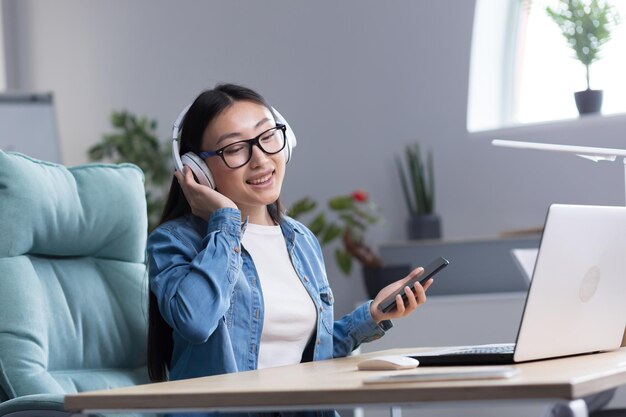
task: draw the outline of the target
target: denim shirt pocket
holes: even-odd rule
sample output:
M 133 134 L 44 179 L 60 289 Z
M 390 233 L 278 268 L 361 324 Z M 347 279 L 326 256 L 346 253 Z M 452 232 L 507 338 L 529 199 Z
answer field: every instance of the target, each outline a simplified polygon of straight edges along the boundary
M 334 318 L 333 311 L 334 297 L 331 289 L 329 286 L 325 286 L 320 290 L 321 310 L 320 314 L 321 320 L 329 334 L 333 333 Z

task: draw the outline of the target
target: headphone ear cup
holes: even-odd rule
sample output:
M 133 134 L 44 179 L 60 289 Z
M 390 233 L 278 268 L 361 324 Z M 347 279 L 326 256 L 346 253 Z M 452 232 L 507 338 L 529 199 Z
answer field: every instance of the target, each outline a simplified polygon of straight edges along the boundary
M 293 132 L 290 128 L 291 127 L 287 126 L 286 136 L 286 140 L 285 149 L 284 149 L 286 164 L 287 162 L 288 164 L 291 159 L 294 146 L 295 148 L 296 139 L 295 141 L 295 136 Z
M 288 163 L 292 156 L 293 150 L 297 145 L 297 140 L 294 132 L 291 128 L 289 124 L 276 108 L 272 107 L 273 112 L 277 123 L 284 124 L 287 128 L 285 133 L 286 135 L 286 143 L 283 151 L 285 156 L 286 163 Z
M 181 156 L 181 160 L 184 165 L 189 167 L 195 175 L 200 184 L 207 186 L 215 190 L 215 182 L 211 173 L 207 165 L 199 156 L 192 152 L 188 152 Z

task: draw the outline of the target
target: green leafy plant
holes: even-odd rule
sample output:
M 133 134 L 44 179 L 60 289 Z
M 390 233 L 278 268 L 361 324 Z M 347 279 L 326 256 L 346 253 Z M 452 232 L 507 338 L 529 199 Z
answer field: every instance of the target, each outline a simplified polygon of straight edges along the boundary
M 403 193 L 408 210 L 412 217 L 432 213 L 434 210 L 435 188 L 434 183 L 434 177 L 433 158 L 432 151 L 428 152 L 427 158 L 425 163 L 423 162 L 420 150 L 419 143 L 407 145 L 405 152 L 405 164 L 400 157 L 396 157 L 396 163 L 402 186 Z
M 287 212 L 293 218 L 298 218 L 308 213 L 314 217 L 308 224 L 309 228 L 317 237 L 322 247 L 340 239 L 342 244 L 335 249 L 335 259 L 340 269 L 344 274 L 349 275 L 351 271 L 354 258 L 365 266 L 374 267 L 382 267 L 382 260 L 363 240 L 368 227 L 382 220 L 379 209 L 374 203 L 369 201 L 368 194 L 363 190 L 358 190 L 350 194 L 338 196 L 330 199 L 327 206 L 329 211 L 320 211 L 315 214 L 317 203 L 310 198 L 306 197 L 295 202 Z
M 547 7 L 546 12 L 559 27 L 563 35 L 575 53 L 575 57 L 586 67 L 586 75 L 587 89 L 590 89 L 590 66 L 600 58 L 599 53 L 602 46 L 610 40 L 612 27 L 620 22 L 620 17 L 618 11 L 606 1 L 598 0 L 559 0 L 555 8 Z
M 169 166 L 170 154 L 169 150 L 163 148 L 156 134 L 157 120 L 148 120 L 145 116 L 139 117 L 127 111 L 114 111 L 110 117 L 110 121 L 115 131 L 104 135 L 99 143 L 88 149 L 88 155 L 91 161 L 105 161 L 115 163 L 129 162 L 137 165 L 143 170 L 145 178 L 145 186 L 147 205 L 149 230 L 151 231 L 156 226 L 163 209 L 165 191 L 163 187 L 170 178 L 172 174 Z

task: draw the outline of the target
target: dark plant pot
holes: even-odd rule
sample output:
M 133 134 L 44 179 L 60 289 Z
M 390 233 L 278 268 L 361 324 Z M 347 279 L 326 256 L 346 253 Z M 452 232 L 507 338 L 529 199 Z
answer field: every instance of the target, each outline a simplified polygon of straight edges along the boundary
M 396 281 L 405 277 L 411 272 L 411 265 L 388 265 L 390 266 L 374 267 L 363 266 L 363 273 L 366 289 L 369 297 L 373 299 L 382 288 Z
M 431 213 L 432 214 L 427 214 L 415 216 L 411 216 L 408 221 L 408 235 L 409 239 L 439 239 L 441 236 L 440 219 L 437 214 Z
M 587 89 L 587 90 L 576 92 L 574 94 L 577 107 L 580 114 L 588 114 L 597 113 L 601 111 L 603 98 L 603 90 L 595 90 Z

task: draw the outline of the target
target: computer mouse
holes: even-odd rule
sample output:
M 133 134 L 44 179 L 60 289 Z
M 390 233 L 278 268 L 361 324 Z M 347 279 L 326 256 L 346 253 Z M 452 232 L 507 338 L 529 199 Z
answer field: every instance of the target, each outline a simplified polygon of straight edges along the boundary
M 415 368 L 419 365 L 419 361 L 411 357 L 398 355 L 387 355 L 383 356 L 378 356 L 362 360 L 358 365 L 358 370 L 390 370 L 411 369 Z

